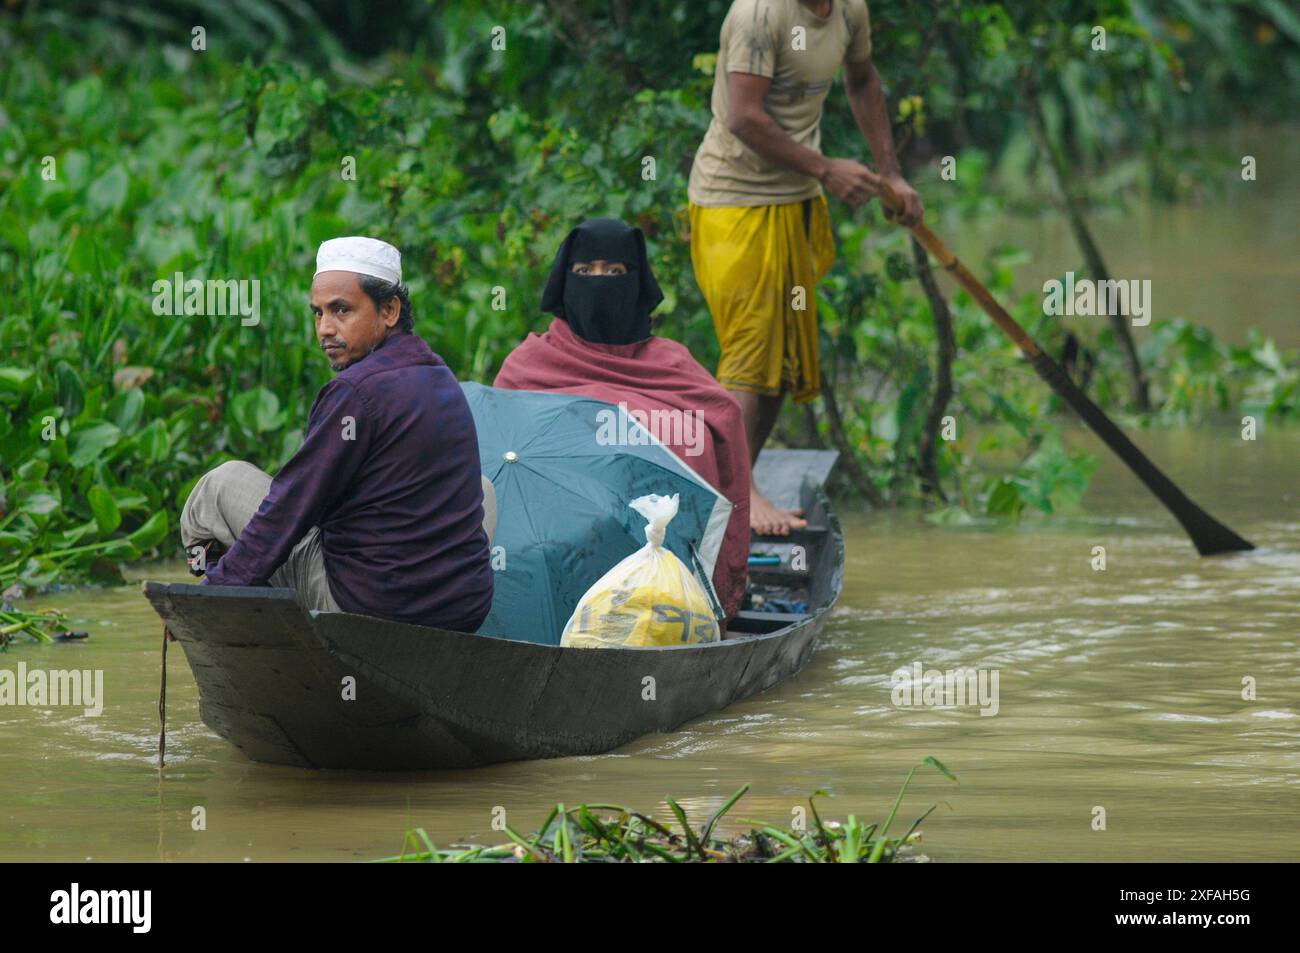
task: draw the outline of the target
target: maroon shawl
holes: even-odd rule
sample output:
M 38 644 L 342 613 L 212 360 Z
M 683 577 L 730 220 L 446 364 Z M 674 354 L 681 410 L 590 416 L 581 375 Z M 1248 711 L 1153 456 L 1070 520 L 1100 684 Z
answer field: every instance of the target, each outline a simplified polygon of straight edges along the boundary
M 563 319 L 556 318 L 544 334 L 531 333 L 506 359 L 494 383 L 499 388 L 577 394 L 616 404 L 624 402 L 631 411 L 669 410 L 698 412 L 704 425 L 703 453 L 689 456 L 685 445 L 668 442 L 672 434 L 655 434 L 689 466 L 734 505 L 716 563 L 713 582 L 728 620 L 739 610 L 746 588 L 750 533 L 750 465 L 742 414 L 737 401 L 678 342 L 655 336 L 631 345 L 592 344 L 577 336 Z

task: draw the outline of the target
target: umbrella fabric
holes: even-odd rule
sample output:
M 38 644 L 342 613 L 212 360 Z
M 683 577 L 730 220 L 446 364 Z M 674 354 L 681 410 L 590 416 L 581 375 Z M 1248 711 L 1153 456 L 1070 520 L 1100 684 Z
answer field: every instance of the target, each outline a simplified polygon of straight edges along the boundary
M 572 395 L 506 390 L 465 382 L 463 387 L 477 426 L 482 472 L 495 485 L 498 521 L 492 556 L 496 575 L 493 607 L 478 634 L 557 645 L 563 628 L 581 596 L 608 568 L 645 545 L 645 520 L 628 505 L 633 498 L 651 493 L 680 495 L 679 512 L 668 528 L 664 544 L 689 567 L 693 567 L 692 546 L 698 554 L 707 588 L 733 506 L 618 405 Z
M 595 345 L 576 335 L 565 321 L 557 319 L 544 334 L 531 333 L 506 359 L 495 381 L 496 386 L 514 389 L 568 393 L 626 405 L 633 412 L 649 416 L 666 411 L 672 417 L 686 413 L 695 419 L 694 436 L 669 427 L 651 428 L 666 445 L 735 505 L 712 580 L 728 618 L 740 609 L 745 593 L 750 539 L 750 459 L 740 407 L 736 401 L 696 360 L 683 344 L 657 335 L 631 345 Z

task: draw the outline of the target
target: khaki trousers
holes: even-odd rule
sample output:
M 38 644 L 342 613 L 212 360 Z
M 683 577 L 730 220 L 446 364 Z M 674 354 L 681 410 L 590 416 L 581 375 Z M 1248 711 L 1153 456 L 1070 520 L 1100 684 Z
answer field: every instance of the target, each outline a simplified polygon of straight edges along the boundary
M 208 540 L 215 540 L 229 550 L 253 517 L 270 489 L 272 478 L 261 469 L 244 461 L 229 461 L 203 475 L 193 489 L 182 510 L 180 525 L 182 540 L 188 556 L 192 546 Z M 269 581 L 272 586 L 294 589 L 305 608 L 331 612 L 342 612 L 331 593 L 320 541 L 320 527 L 313 527 L 293 549 L 283 565 L 272 574 Z M 484 525 L 490 544 L 495 532 L 497 518 L 495 494 L 492 483 L 484 476 Z
M 231 547 L 255 514 L 270 489 L 272 478 L 261 469 L 244 461 L 229 461 L 206 473 L 195 486 L 183 507 L 180 522 L 182 540 L 188 555 L 195 544 L 214 539 L 227 549 Z M 321 548 L 319 527 L 313 527 L 293 549 L 283 565 L 272 574 L 269 581 L 272 586 L 294 589 L 305 608 L 331 612 L 342 611 L 332 596 Z

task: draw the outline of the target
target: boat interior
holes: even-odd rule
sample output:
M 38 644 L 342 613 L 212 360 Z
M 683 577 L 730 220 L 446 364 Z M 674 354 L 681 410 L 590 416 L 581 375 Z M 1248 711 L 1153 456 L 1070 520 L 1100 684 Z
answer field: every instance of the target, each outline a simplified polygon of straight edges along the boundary
M 743 607 L 728 627 L 726 638 L 770 633 L 806 619 L 818 609 L 834 601 L 840 582 L 835 578 L 836 548 L 841 545 L 837 526 L 827 506 L 823 486 L 837 455 L 832 451 L 767 451 L 762 454 L 753 474 L 761 490 L 778 505 L 802 509 L 809 525 L 786 536 L 753 536 L 750 549 L 749 584 Z

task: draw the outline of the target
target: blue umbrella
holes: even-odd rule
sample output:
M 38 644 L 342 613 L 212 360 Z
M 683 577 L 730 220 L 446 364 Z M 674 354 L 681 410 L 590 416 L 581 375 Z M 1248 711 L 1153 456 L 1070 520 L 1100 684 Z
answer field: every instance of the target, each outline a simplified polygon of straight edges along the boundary
M 669 525 L 664 544 L 691 568 L 712 596 L 711 575 L 733 506 L 621 407 L 583 396 L 498 389 L 465 382 L 462 386 L 476 423 L 483 474 L 494 484 L 499 518 L 493 545 L 495 593 L 492 609 L 479 633 L 524 641 L 558 645 L 563 628 L 585 590 L 619 561 L 645 545 L 645 519 L 627 504 L 646 494 L 680 495 L 678 514 Z

